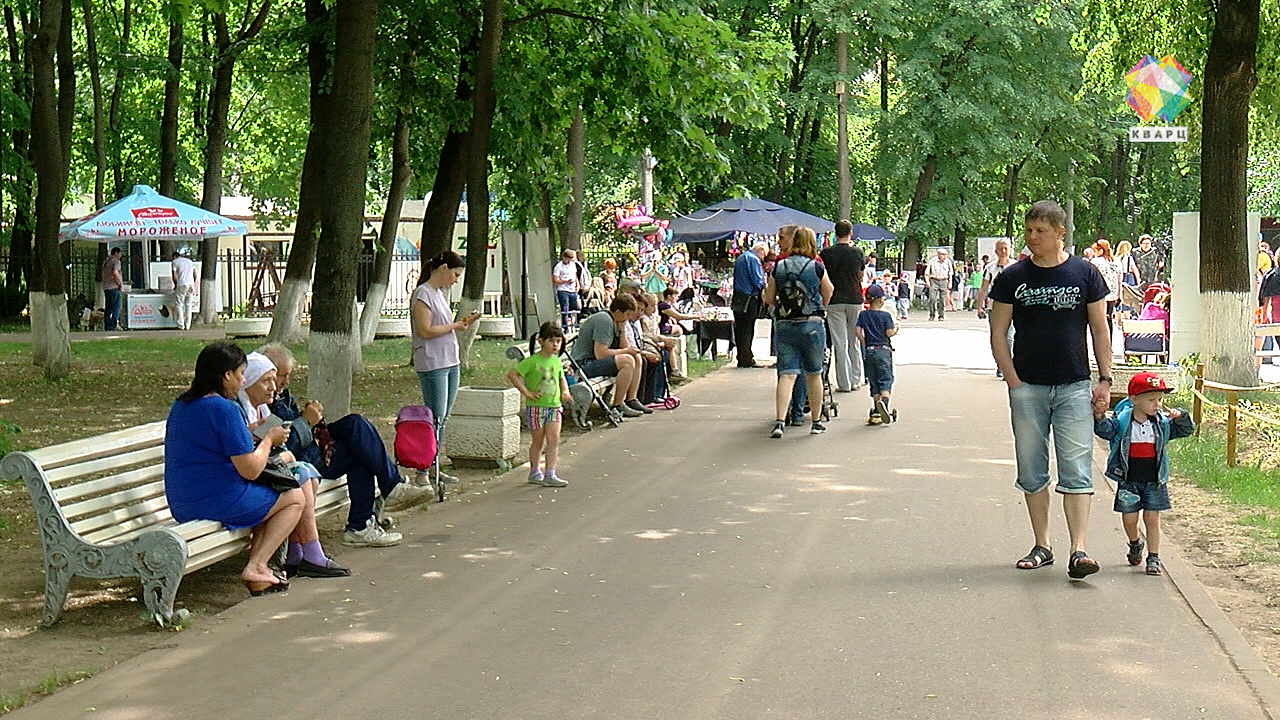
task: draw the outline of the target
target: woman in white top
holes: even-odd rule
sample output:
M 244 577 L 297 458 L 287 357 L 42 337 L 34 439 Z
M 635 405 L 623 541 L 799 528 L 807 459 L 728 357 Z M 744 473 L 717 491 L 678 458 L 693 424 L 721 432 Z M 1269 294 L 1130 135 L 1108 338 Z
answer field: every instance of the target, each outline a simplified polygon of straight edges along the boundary
M 1105 239 L 1099 239 L 1093 247 L 1094 256 L 1091 261 L 1099 271 L 1107 285 L 1108 291 L 1106 298 L 1106 311 L 1108 327 L 1114 335 L 1113 322 L 1114 312 L 1120 298 L 1120 290 L 1122 267 L 1115 259 L 1109 241 Z
M 437 435 L 443 438 L 443 428 L 457 394 L 460 376 L 459 344 L 455 332 L 466 330 L 481 314 L 477 312 L 455 321 L 447 291 L 461 277 L 465 263 L 457 253 L 447 250 L 431 259 L 424 268 L 425 279 L 414 292 L 411 305 L 413 364 L 419 378 L 424 405 L 430 407 L 434 416 Z

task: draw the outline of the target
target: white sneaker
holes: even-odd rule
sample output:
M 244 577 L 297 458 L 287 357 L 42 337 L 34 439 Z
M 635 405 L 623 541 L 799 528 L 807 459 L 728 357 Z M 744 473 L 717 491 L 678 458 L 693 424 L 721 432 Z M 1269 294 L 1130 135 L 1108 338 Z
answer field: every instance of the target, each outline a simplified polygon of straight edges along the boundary
M 568 485 L 567 481 L 555 475 L 545 475 L 540 482 L 540 484 L 545 487 L 564 487 Z
M 387 547 L 399 544 L 404 537 L 399 533 L 389 532 L 378 525 L 375 518 L 371 517 L 367 522 L 365 528 L 359 531 L 345 530 L 341 542 L 343 546 L 356 547 Z
M 429 487 L 420 486 L 402 481 L 396 485 L 384 502 L 384 512 L 398 512 L 429 501 L 434 495 L 433 490 Z

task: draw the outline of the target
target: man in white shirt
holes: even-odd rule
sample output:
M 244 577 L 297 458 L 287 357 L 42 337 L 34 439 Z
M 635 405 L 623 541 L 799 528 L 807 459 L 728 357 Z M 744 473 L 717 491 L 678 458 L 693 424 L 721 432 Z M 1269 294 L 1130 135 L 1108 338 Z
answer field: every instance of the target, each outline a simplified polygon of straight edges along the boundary
M 575 251 L 571 249 L 566 249 L 562 252 L 561 261 L 554 267 L 552 280 L 561 314 L 562 324 L 562 329 L 567 332 L 576 326 L 576 322 L 580 309 L 579 283 L 578 282 L 579 272 Z
M 190 330 L 191 316 L 189 303 L 194 290 L 195 280 L 195 271 L 194 264 L 191 260 L 175 250 L 172 254 L 171 263 L 171 274 L 174 285 L 175 304 L 174 317 L 179 330 Z
M 925 272 L 929 293 L 930 320 L 943 321 L 947 294 L 950 292 L 951 280 L 954 268 L 949 258 L 947 249 L 939 247 L 936 251 L 936 255 L 928 261 Z

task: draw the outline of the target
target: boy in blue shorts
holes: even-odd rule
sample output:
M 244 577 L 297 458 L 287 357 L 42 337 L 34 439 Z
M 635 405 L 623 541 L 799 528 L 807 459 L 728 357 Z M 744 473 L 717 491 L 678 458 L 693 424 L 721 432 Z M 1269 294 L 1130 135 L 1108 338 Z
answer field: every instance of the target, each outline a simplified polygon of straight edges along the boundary
M 872 425 L 888 424 L 896 420 L 896 411 L 890 411 L 889 402 L 894 378 L 892 349 L 890 338 L 897 334 L 899 327 L 893 314 L 884 310 L 885 290 L 878 284 L 871 284 L 865 294 L 870 307 L 858 315 L 855 328 L 863 349 L 864 369 L 873 403 L 868 422 Z
M 1142 561 L 1143 541 L 1138 532 L 1139 512 L 1145 527 L 1149 552 L 1146 559 L 1146 575 L 1161 575 L 1162 568 L 1159 558 L 1161 512 L 1171 508 L 1168 490 L 1168 457 L 1165 449 L 1169 440 L 1189 436 L 1194 432 L 1194 423 L 1186 413 L 1174 408 L 1162 409 L 1163 396 L 1170 391 L 1162 377 L 1148 372 L 1135 374 L 1128 386 L 1128 398 L 1121 401 L 1111 413 L 1100 412 L 1095 408 L 1095 435 L 1111 442 L 1105 474 L 1117 482 L 1114 510 L 1122 514 L 1123 525 L 1128 541 L 1127 561 L 1135 567 Z

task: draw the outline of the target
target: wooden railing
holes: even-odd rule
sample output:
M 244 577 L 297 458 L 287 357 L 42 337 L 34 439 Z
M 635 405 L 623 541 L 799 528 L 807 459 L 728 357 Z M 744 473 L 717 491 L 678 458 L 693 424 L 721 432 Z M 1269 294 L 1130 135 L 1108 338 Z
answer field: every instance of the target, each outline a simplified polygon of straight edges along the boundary
M 1280 383 L 1251 387 L 1242 387 L 1205 380 L 1204 375 L 1205 363 L 1198 363 L 1196 367 L 1195 379 L 1192 391 L 1193 397 L 1192 418 L 1196 425 L 1196 433 L 1198 437 L 1202 423 L 1204 405 L 1226 408 L 1226 445 L 1225 450 L 1227 465 L 1234 468 L 1237 464 L 1237 442 L 1239 418 L 1244 415 L 1267 424 L 1280 426 L 1280 419 L 1260 414 L 1239 405 L 1240 394 L 1244 392 L 1254 392 L 1272 390 L 1280 387 Z M 1226 404 L 1215 403 L 1204 395 L 1205 390 L 1224 392 L 1226 396 Z

